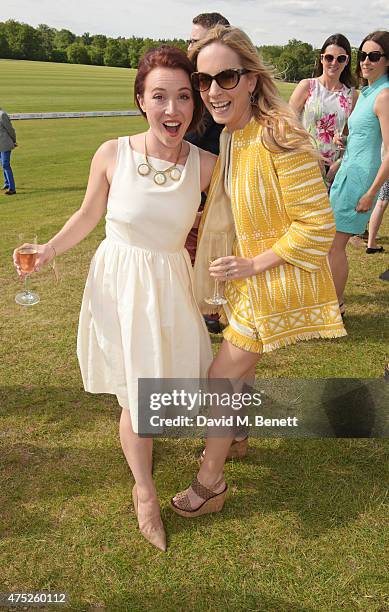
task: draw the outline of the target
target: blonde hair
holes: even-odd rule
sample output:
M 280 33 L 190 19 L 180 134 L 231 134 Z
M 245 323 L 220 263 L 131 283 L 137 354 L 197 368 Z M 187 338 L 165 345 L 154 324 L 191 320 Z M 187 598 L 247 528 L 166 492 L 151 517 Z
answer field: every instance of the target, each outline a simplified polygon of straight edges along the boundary
M 241 30 L 235 27 L 228 27 L 217 25 L 208 32 L 206 37 L 197 42 L 189 53 L 189 57 L 196 66 L 199 53 L 208 45 L 216 42 L 226 46 L 236 52 L 240 59 L 243 68 L 257 76 L 257 83 L 250 99 L 253 116 L 262 127 L 261 136 L 262 143 L 268 150 L 276 152 L 285 152 L 293 150 L 307 151 L 317 156 L 316 152 L 310 137 L 289 105 L 283 101 L 278 91 L 275 79 L 270 68 L 265 65 L 259 56 L 255 47 L 248 36 Z

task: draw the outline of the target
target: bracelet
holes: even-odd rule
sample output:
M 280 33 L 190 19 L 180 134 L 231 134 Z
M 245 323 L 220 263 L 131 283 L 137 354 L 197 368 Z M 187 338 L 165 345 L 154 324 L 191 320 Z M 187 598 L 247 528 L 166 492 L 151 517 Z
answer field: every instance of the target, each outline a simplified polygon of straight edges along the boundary
M 51 242 L 46 243 L 53 249 L 54 253 L 54 257 L 58 256 L 57 255 L 56 249 L 55 248 Z

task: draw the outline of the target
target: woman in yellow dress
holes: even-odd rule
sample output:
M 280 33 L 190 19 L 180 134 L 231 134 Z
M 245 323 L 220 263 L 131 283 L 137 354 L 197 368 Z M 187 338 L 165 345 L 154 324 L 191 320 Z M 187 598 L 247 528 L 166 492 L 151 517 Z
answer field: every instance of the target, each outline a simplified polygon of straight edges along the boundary
M 203 101 L 215 121 L 226 126 L 220 138 L 220 155 L 215 168 L 201 225 L 194 273 L 196 297 L 204 313 L 208 311 L 204 299 L 210 291 L 209 278 L 227 281 L 224 294 L 227 300 L 224 311 L 227 324 L 222 345 L 209 371 L 210 378 L 251 379 L 255 376 L 255 368 L 262 354 L 300 341 L 315 338 L 337 338 L 346 334 L 342 321 L 327 256 L 335 234 L 334 218 L 320 170 L 318 160 L 309 137 L 290 108 L 282 101 L 271 73 L 262 63 L 254 46 L 246 34 L 237 28 L 217 26 L 191 50 L 190 56 L 199 71 L 192 75 L 192 84 L 201 94 Z M 220 510 L 224 502 L 227 486 L 223 477 L 224 462 L 232 441 L 232 433 L 230 437 L 208 437 L 204 461 L 197 476 L 189 488 L 175 496 L 172 501 L 173 510 L 183 516 L 191 517 Z M 232 255 L 218 258 L 209 266 L 209 241 L 211 232 L 226 232 Z

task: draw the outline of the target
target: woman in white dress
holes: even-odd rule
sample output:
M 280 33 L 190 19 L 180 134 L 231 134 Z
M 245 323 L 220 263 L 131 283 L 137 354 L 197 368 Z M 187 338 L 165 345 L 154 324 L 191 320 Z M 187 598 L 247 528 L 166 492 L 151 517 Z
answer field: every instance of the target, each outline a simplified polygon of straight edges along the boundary
M 84 293 L 79 324 L 77 351 L 85 390 L 94 393 L 110 393 L 116 395 L 121 408 L 120 433 L 122 448 L 135 480 L 133 499 L 140 530 L 147 540 L 162 550 L 166 550 L 166 538 L 152 472 L 152 438 L 138 437 L 137 378 L 192 378 L 205 377 L 212 359 L 212 352 L 206 327 L 193 295 L 190 258 L 184 247 L 186 236 L 194 224 L 202 192 L 208 188 L 216 157 L 183 140 L 185 133 L 196 128 L 202 114 L 201 96 L 192 90 L 190 78 L 193 67 L 184 52 L 172 47 L 163 46 L 147 53 L 140 62 L 134 88 L 136 103 L 150 125 L 145 133 L 104 142 L 93 157 L 85 198 L 80 208 L 48 243 L 38 246 L 37 270 L 77 244 L 91 232 L 105 213 L 106 235 L 93 258 Z M 14 260 L 20 274 L 18 255 L 15 250 Z

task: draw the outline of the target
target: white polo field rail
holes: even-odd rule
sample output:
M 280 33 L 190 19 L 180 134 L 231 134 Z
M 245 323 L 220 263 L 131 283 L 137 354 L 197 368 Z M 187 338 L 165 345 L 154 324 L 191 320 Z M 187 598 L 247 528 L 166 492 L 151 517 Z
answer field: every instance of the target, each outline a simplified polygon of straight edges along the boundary
M 137 110 L 126 110 L 122 111 L 111 111 L 69 112 L 57 112 L 35 113 L 15 113 L 9 115 L 11 120 L 34 119 L 53 119 L 74 118 L 97 117 L 129 116 L 140 116 L 140 112 Z

